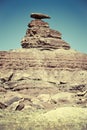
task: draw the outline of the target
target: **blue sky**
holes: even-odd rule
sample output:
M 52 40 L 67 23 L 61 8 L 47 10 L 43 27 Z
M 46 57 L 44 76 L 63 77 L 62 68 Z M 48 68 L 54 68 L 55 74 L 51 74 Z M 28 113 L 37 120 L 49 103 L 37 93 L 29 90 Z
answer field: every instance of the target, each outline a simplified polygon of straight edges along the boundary
M 60 31 L 62 34 L 62 38 L 71 45 L 72 48 L 81 52 L 87 53 L 87 0 L 0 0 L 0 50 L 8 50 L 12 49 L 21 48 L 20 42 L 21 40 L 24 36 L 25 35 L 28 23 L 32 20 L 29 16 L 32 12 L 44 13 L 49 15 L 50 17 L 51 15 L 51 19 L 47 20 L 44 20 L 48 22 L 51 28 Z

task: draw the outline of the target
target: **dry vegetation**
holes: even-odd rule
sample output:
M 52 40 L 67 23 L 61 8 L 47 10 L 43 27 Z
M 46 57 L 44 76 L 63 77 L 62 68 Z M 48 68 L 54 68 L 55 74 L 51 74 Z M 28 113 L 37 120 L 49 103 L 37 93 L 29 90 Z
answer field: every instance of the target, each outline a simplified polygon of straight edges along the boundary
M 22 110 L 24 111 L 10 111 L 4 110 L 6 111 L 0 110 L 0 130 L 87 130 L 87 109 L 85 108 L 68 107 L 61 107 L 63 108 L 58 108 L 54 110 L 48 111 L 40 110 L 32 111 L 26 110 L 28 111 Z

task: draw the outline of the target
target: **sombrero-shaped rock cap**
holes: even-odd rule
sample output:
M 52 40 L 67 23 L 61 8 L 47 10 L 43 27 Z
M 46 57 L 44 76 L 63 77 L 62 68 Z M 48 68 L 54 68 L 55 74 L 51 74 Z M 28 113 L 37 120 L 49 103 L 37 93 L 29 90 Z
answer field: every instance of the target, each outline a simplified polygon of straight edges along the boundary
M 38 13 L 31 13 L 30 17 L 32 18 L 39 19 L 44 19 L 48 18 L 48 19 L 52 17 L 49 16 L 44 14 Z

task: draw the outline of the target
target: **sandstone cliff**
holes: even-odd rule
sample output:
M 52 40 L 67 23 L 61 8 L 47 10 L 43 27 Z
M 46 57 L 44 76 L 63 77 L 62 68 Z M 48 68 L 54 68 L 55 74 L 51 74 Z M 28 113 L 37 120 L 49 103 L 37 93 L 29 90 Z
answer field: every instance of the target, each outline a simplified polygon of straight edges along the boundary
M 0 109 L 4 109 L 13 111 L 22 110 L 26 111 L 27 110 L 51 110 L 56 109 L 60 107 L 83 107 L 87 108 L 87 55 L 71 49 L 70 45 L 63 40 L 62 41 L 61 33 L 58 31 L 54 30 L 50 28 L 48 23 L 47 23 L 41 20 L 44 18 L 48 18 L 50 17 L 46 15 L 36 14 L 32 14 L 32 18 L 36 18 L 28 24 L 28 28 L 25 36 L 21 42 L 22 48 L 8 51 L 0 51 Z

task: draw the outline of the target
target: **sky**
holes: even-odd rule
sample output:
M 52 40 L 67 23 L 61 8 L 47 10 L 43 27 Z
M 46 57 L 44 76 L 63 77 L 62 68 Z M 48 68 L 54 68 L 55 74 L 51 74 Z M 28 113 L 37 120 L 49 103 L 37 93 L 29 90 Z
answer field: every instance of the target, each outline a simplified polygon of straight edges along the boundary
M 35 12 L 39 13 L 43 13 L 48 15 L 52 18 L 44 21 L 49 22 L 50 28 L 60 31 L 62 34 L 62 36 L 63 40 L 64 40 L 71 45 L 71 48 L 84 53 L 87 53 L 87 0 L 0 0 L 0 50 L 7 50 L 21 48 L 21 43 L 20 43 L 22 39 L 25 35 L 27 28 L 28 23 L 33 19 L 31 17 L 30 19 L 30 14 Z

